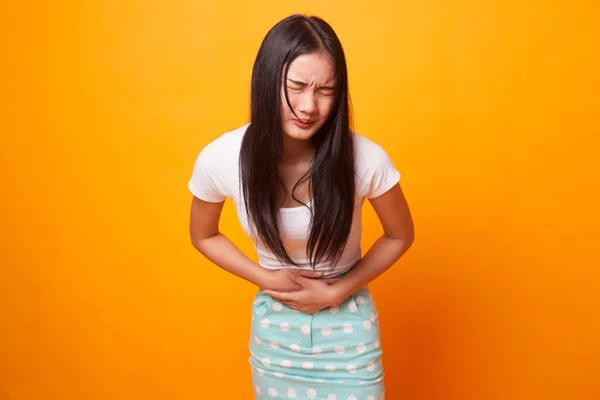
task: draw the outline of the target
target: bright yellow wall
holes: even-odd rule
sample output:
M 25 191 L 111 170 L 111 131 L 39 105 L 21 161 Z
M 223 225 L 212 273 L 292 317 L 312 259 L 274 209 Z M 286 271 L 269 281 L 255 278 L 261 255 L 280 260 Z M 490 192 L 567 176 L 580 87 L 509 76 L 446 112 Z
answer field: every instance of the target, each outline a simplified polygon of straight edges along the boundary
M 248 114 L 249 80 L 254 56 L 265 33 L 276 21 L 296 11 L 320 14 L 335 27 L 347 51 L 357 130 L 384 145 L 400 170 L 416 223 L 416 244 L 401 262 L 372 285 L 381 313 L 389 399 L 600 399 L 597 380 L 600 367 L 599 177 L 600 7 L 595 1 L 337 1 L 105 1 L 5 2 L 0 6 L 1 106 L 0 400 L 249 399 L 251 391 L 247 354 L 251 302 L 255 288 L 209 264 L 190 246 L 187 230 L 190 195 L 185 188 L 198 150 L 220 133 L 245 123 Z M 251 250 L 228 203 L 221 229 L 250 254 Z M 366 213 L 365 246 L 373 242 L 380 231 L 370 209 Z

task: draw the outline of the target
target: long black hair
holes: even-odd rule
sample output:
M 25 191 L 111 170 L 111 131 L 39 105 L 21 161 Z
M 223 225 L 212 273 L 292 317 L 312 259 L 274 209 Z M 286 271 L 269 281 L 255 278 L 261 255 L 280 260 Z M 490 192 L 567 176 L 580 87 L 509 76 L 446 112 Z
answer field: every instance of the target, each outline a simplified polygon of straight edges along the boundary
M 333 103 L 328 119 L 311 139 L 316 151 L 307 172 L 294 187 L 292 193 L 304 182 L 308 181 L 312 198 L 310 206 L 312 217 L 306 255 L 313 267 L 318 263 L 327 262 L 335 266 L 342 254 L 351 230 L 355 204 L 354 141 L 351 128 L 351 110 L 348 89 L 347 67 L 342 45 L 330 25 L 318 17 L 297 14 L 288 17 L 278 23 L 268 32 L 261 45 L 253 67 L 251 85 L 251 121 L 244 135 L 240 155 L 240 170 L 241 188 L 250 225 L 258 239 L 284 264 L 297 265 L 286 251 L 280 232 L 278 190 L 282 185 L 278 170 L 283 148 L 281 85 L 283 85 L 287 105 L 292 109 L 289 102 L 286 76 L 291 63 L 298 56 L 322 51 L 329 54 L 333 63 L 335 75 L 335 87 Z

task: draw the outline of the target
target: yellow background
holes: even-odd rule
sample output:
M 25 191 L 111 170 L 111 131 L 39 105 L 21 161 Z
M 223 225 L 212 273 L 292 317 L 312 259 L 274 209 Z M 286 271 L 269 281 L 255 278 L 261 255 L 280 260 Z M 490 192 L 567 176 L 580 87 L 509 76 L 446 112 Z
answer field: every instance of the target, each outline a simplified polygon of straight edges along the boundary
M 600 399 L 600 289 L 598 139 L 600 132 L 600 7 L 596 1 L 309 1 L 66 1 L 4 1 L 0 7 L 1 100 L 0 185 L 0 400 L 249 399 L 252 391 L 247 358 L 250 306 L 256 288 L 210 264 L 190 246 L 188 235 L 189 194 L 186 187 L 197 152 L 213 138 L 247 121 L 251 67 L 260 43 L 270 26 L 296 11 L 320 14 L 337 30 L 347 54 L 357 130 L 384 146 L 400 171 L 416 224 L 416 244 L 396 266 L 371 285 L 381 313 L 388 399 Z M 249 254 L 253 253 L 228 202 L 221 229 Z M 381 231 L 371 209 L 365 211 L 365 249 Z

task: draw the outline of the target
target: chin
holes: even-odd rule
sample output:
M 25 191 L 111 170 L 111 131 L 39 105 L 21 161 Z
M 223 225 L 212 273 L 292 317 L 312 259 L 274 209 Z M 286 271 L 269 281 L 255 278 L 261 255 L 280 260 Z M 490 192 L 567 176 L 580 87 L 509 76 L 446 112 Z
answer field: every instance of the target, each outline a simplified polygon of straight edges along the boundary
M 293 122 L 286 125 L 283 129 L 284 134 L 290 138 L 296 140 L 308 140 L 314 136 L 320 127 L 312 127 L 309 129 L 304 129 L 297 127 Z
M 315 132 L 299 132 L 301 133 L 295 132 L 291 132 L 287 130 L 284 132 L 287 137 L 294 140 L 302 141 L 311 139 Z

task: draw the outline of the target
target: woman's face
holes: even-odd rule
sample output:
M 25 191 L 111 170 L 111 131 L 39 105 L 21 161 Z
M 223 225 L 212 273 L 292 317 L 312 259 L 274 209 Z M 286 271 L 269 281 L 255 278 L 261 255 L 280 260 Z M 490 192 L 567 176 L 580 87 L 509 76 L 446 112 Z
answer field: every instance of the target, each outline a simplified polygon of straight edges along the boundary
M 283 84 L 281 89 L 282 117 L 282 129 L 285 135 L 297 140 L 306 140 L 311 138 L 323 125 L 329 116 L 333 102 L 335 81 L 334 70 L 330 55 L 325 52 L 317 52 L 298 56 L 290 65 L 286 79 L 290 104 L 296 116 L 286 103 Z

